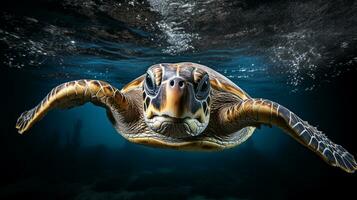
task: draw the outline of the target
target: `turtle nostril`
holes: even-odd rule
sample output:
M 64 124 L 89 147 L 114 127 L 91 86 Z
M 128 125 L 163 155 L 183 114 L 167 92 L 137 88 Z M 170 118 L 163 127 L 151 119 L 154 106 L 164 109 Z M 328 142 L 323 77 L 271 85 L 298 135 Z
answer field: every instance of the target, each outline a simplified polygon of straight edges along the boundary
M 179 87 L 181 87 L 181 89 L 184 85 L 184 81 L 179 81 Z
M 172 87 L 177 87 L 182 89 L 182 87 L 183 89 L 185 85 L 185 81 L 180 79 L 172 79 L 174 80 L 170 80 L 169 85 Z

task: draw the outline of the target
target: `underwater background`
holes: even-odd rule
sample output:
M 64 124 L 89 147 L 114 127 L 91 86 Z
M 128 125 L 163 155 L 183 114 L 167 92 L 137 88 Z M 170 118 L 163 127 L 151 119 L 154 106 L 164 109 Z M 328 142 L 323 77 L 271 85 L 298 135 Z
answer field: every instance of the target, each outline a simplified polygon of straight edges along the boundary
M 35 106 L 54 87 L 64 82 L 83 78 L 104 80 L 119 88 L 144 73 L 149 66 L 156 63 L 189 61 L 207 65 L 228 77 L 253 97 L 266 98 L 280 103 L 321 130 L 333 141 L 341 145 L 357 157 L 355 124 L 357 109 L 355 97 L 357 81 L 357 1 L 345 0 L 242 0 L 238 1 L 218 0 L 171 0 L 137 0 L 125 1 L 103 0 L 40 0 L 34 1 L 6 0 L 1 3 L 0 16 L 1 123 L 0 132 L 0 199 L 125 199 L 282 199 L 331 198 L 337 194 L 339 200 L 355 195 L 357 176 L 328 165 L 317 156 L 277 128 L 262 127 L 246 142 L 235 148 L 213 153 L 187 152 L 146 147 L 127 142 L 114 130 L 106 116 L 104 109 L 90 104 L 68 110 L 53 110 L 24 135 L 19 135 L 15 128 L 16 119 L 22 112 Z

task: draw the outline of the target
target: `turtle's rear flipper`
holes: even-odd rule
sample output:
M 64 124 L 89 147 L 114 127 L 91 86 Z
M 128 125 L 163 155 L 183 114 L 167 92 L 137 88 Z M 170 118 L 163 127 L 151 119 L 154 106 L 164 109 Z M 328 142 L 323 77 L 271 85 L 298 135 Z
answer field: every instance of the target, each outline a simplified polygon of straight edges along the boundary
M 339 167 L 347 172 L 353 173 L 357 168 L 357 164 L 353 156 L 345 149 L 341 146 L 336 144 L 326 137 L 323 133 L 299 118 L 299 117 L 286 108 L 276 103 L 269 100 L 259 99 L 247 99 L 236 105 L 223 109 L 222 112 L 223 119 L 227 125 L 235 126 L 239 128 L 246 126 L 256 126 L 260 124 L 274 125 L 281 128 L 299 142 L 313 151 L 330 165 Z
M 87 102 L 91 102 L 97 105 L 102 106 L 108 109 L 120 111 L 128 108 L 128 102 L 124 95 L 120 91 L 109 84 L 105 82 L 96 80 L 80 80 L 68 82 L 58 86 L 51 90 L 51 92 L 34 108 L 21 114 L 16 123 L 16 127 L 21 134 L 29 129 L 33 124 L 39 120 L 50 110 L 54 108 L 69 108 L 82 105 Z

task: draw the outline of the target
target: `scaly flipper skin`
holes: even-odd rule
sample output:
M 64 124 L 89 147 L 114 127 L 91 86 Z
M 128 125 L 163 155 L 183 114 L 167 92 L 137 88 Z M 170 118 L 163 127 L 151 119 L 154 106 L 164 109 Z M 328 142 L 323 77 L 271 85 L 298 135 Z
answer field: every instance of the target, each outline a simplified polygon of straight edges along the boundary
M 16 126 L 20 134 L 27 131 L 35 122 L 39 120 L 50 110 L 54 108 L 68 108 L 90 102 L 106 108 L 108 117 L 118 133 L 131 142 L 156 147 L 200 151 L 215 151 L 235 147 L 246 141 L 253 133 L 255 128 L 263 124 L 277 126 L 281 128 L 302 144 L 309 148 L 331 165 L 339 167 L 344 170 L 351 173 L 357 169 L 357 164 L 353 156 L 342 147 L 330 141 L 325 135 L 284 107 L 269 100 L 253 99 L 244 91 L 227 78 L 208 67 L 196 63 L 184 62 L 182 63 L 161 63 L 150 66 L 145 74 L 139 77 L 128 84 L 120 91 L 105 82 L 94 80 L 81 80 L 65 83 L 53 89 L 43 100 L 39 105 L 32 109 L 23 113 L 18 120 Z
M 117 89 L 109 84 L 105 82 L 96 80 L 78 80 L 65 83 L 58 86 L 51 90 L 48 94 L 37 106 L 32 109 L 21 114 L 17 121 L 16 126 L 19 133 L 23 133 L 33 126 L 33 124 L 42 118 L 46 113 L 52 109 L 57 108 L 69 108 L 81 105 L 88 102 L 91 102 L 97 105 L 102 106 L 108 109 L 119 110 L 117 111 L 124 110 L 128 107 L 128 102 L 124 95 Z
M 353 156 L 345 149 L 341 146 L 334 143 L 326 137 L 323 133 L 299 118 L 299 117 L 286 108 L 276 103 L 269 100 L 259 99 L 247 99 L 235 105 L 222 109 L 221 113 L 222 119 L 229 127 L 235 127 L 239 129 L 246 126 L 258 126 L 262 124 L 279 126 L 281 128 L 299 142 L 313 151 L 329 164 L 340 168 L 352 174 L 357 168 L 357 164 Z

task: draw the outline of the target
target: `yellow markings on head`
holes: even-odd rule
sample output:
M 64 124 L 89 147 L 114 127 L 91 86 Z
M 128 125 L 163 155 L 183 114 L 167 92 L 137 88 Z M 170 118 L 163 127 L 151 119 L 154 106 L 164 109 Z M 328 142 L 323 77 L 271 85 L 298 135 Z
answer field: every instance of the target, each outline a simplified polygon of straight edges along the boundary
M 176 76 L 180 76 L 180 65 L 176 64 L 175 67 L 176 65 Z
M 206 73 L 203 71 L 197 68 L 195 68 L 193 72 L 193 78 L 195 83 L 197 83 L 203 78 Z
M 185 105 L 187 101 L 186 97 L 187 95 L 186 93 L 189 91 L 185 90 L 181 90 L 178 88 L 171 89 L 169 84 L 166 84 L 164 99 L 161 99 L 161 103 L 160 110 L 166 114 L 170 116 L 179 118 L 183 116 L 181 115 L 186 112 L 186 109 L 187 105 Z
M 147 93 L 143 95 L 144 103 L 144 116 L 145 122 L 151 130 L 159 134 L 165 135 L 167 134 L 171 137 L 187 137 L 196 136 L 204 131 L 209 122 L 210 114 L 209 108 L 210 104 L 209 90 L 201 90 L 202 84 L 206 84 L 204 88 L 209 88 L 207 82 L 202 82 L 208 80 L 207 72 L 206 71 L 191 65 L 187 66 L 186 64 L 175 64 L 163 63 L 165 64 L 152 65 L 147 72 L 147 77 L 144 82 L 145 84 L 143 88 Z
M 147 104 L 146 116 L 149 120 L 150 119 L 154 116 L 155 113 L 159 113 L 159 109 L 158 111 L 150 102 L 148 106 Z
M 154 75 L 155 84 L 158 86 L 162 83 L 161 82 L 163 74 L 163 67 L 161 66 L 154 68 L 152 71 Z

